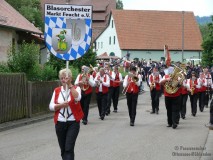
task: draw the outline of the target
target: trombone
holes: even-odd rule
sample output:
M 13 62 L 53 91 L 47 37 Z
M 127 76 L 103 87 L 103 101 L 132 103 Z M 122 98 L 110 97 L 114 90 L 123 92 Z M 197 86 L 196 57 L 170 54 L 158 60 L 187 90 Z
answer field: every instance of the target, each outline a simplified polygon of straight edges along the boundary
M 128 86 L 123 89 L 122 94 L 125 95 L 126 95 L 127 91 L 129 88 L 131 83 L 134 82 L 138 82 L 139 80 L 139 78 L 135 75 L 132 73 L 128 73 L 128 76 L 131 77 L 131 81 L 129 82 Z

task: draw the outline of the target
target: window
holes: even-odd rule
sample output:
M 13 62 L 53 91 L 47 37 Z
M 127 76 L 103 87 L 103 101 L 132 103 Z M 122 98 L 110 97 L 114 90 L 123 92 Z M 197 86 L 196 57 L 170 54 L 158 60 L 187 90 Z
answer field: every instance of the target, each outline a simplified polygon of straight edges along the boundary
M 115 43 L 115 35 L 114 37 L 114 45 Z
M 114 23 L 112 19 L 112 29 L 114 27 Z
M 109 37 L 109 45 L 111 45 L 111 37 Z
M 98 43 L 98 50 L 99 48 L 99 41 Z
M 103 48 L 103 42 L 101 42 L 101 48 Z

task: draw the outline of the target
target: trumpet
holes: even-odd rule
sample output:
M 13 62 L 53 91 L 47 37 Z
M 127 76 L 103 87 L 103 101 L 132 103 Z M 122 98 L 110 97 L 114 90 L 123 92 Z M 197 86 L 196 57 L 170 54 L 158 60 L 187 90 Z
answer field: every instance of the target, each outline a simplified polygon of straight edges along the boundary
M 191 94 L 192 96 L 194 93 L 195 88 L 194 85 L 194 80 L 192 80 L 192 81 Z
M 129 82 L 128 86 L 123 89 L 122 94 L 125 95 L 126 95 L 128 89 L 129 89 L 130 84 Z

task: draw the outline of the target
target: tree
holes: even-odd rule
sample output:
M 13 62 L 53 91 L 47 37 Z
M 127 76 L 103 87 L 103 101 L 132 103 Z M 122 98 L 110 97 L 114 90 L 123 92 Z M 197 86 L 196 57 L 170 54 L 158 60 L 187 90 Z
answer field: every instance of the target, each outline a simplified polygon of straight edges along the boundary
M 96 52 L 93 52 L 93 48 L 90 48 L 86 54 L 85 54 L 80 58 L 76 60 L 71 62 L 71 63 L 74 67 L 78 68 L 79 72 L 81 71 L 81 68 L 83 65 L 90 66 L 91 63 L 92 66 L 96 66 L 96 54 L 97 56 Z
M 35 26 L 40 28 L 42 31 L 44 27 L 44 23 L 42 19 L 42 15 L 41 11 L 40 0 L 21 0 L 17 1 L 13 0 L 6 0 L 7 2 L 21 14 L 29 21 L 35 25 Z
M 121 0 L 117 0 L 116 5 L 116 9 L 124 10 L 123 9 L 123 2 Z
M 213 62 L 213 22 L 209 23 L 208 26 L 209 32 L 208 37 L 207 35 L 203 41 L 202 45 L 203 49 L 202 60 L 202 65 L 205 66 L 212 66 Z M 212 22 L 213 20 L 213 15 L 212 17 Z

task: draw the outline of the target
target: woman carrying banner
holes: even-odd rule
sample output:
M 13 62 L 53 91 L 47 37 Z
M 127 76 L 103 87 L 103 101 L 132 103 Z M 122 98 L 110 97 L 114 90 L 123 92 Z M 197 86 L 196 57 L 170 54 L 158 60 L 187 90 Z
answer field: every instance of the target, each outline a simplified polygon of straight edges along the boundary
M 80 87 L 77 87 L 71 84 L 72 76 L 71 70 L 67 69 L 62 69 L 59 73 L 60 83 L 61 81 L 62 86 L 60 87 L 55 88 L 49 106 L 50 111 L 55 111 L 54 118 L 56 134 L 58 139 L 58 141 L 61 151 L 61 156 L 63 160 L 74 160 L 74 150 L 75 144 L 80 128 L 80 121 L 83 117 L 84 115 L 79 101 L 81 100 L 81 91 Z

